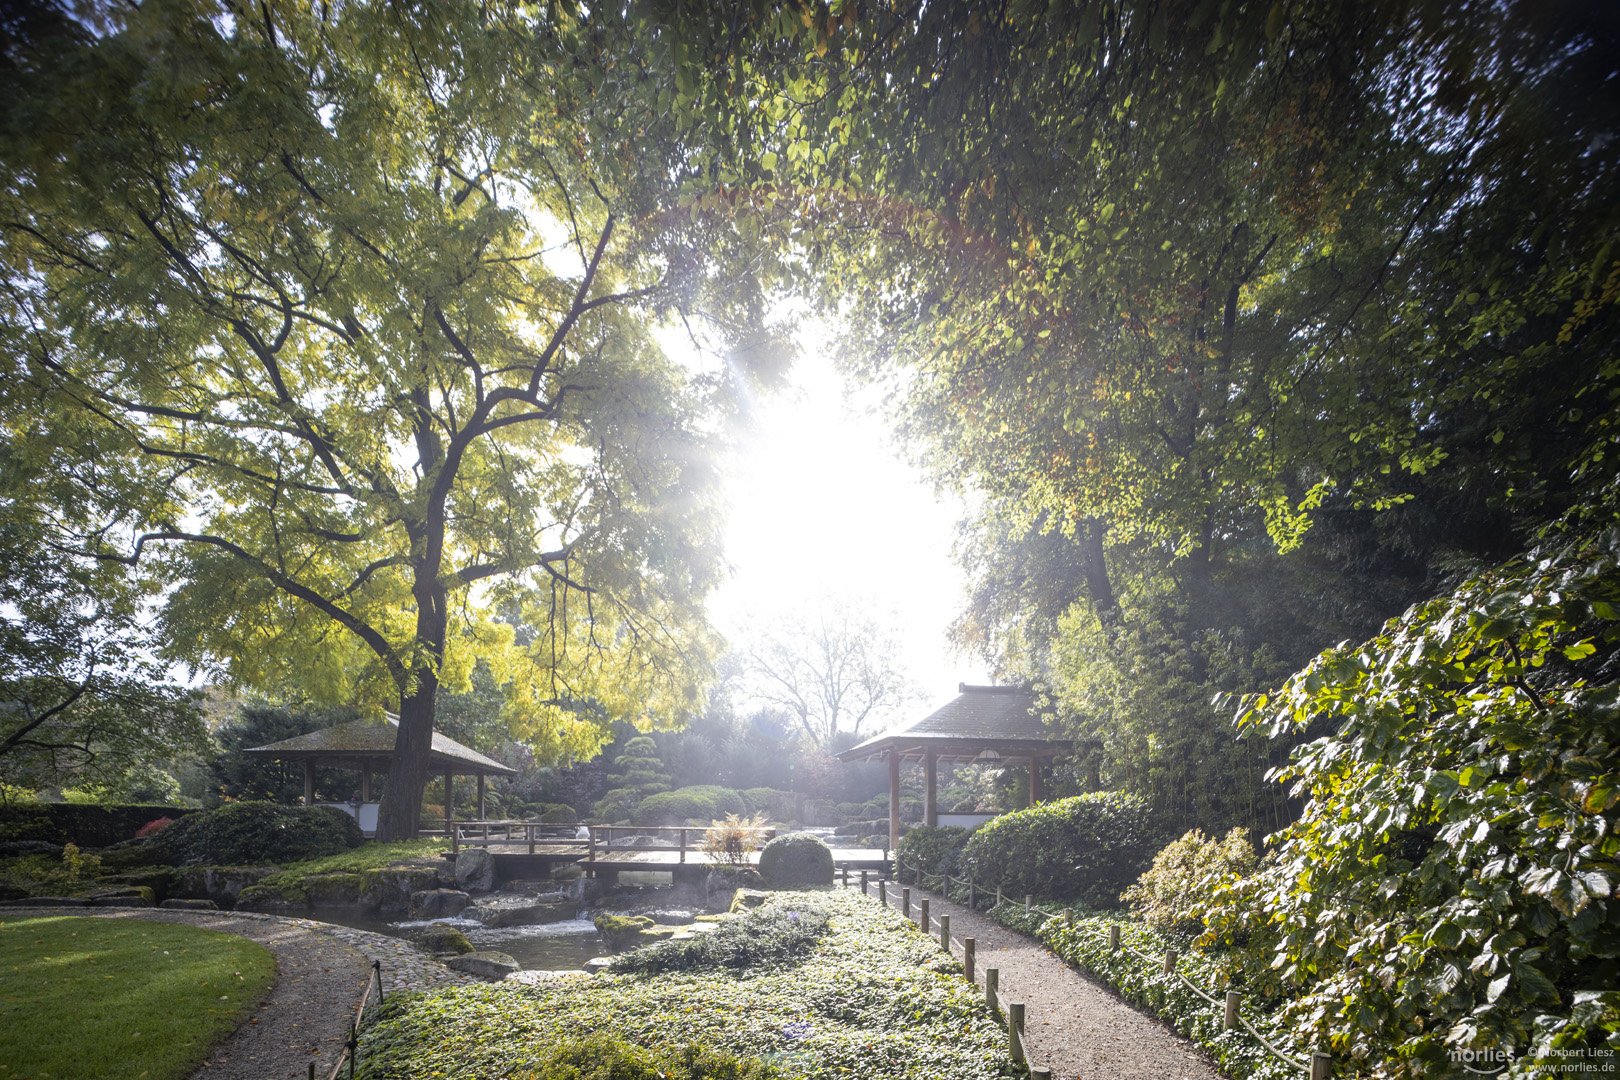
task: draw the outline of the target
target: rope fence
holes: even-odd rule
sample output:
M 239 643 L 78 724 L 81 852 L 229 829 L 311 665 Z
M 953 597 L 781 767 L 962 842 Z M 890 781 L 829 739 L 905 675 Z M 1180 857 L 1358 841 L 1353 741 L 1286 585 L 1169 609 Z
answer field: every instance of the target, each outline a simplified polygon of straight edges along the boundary
M 983 973 L 986 1004 L 995 1016 L 1003 1022 L 1008 1034 L 1008 1052 L 1012 1062 L 1026 1066 L 1032 1078 L 1050 1080 L 1052 1069 L 1030 1062 L 1025 1034 L 1026 1022 L 1026 1003 L 1010 1000 L 1000 993 L 998 968 L 986 968 Z M 919 897 L 917 916 L 913 918 L 911 889 L 902 887 L 895 899 L 903 917 L 915 922 L 926 935 L 934 937 L 936 925 L 940 945 L 952 958 L 960 948 L 965 978 L 976 987 L 976 939 L 972 937 L 952 938 L 948 913 L 934 917 L 929 914 L 929 897 Z M 885 907 L 890 906 L 892 883 L 885 877 L 878 880 L 878 900 Z M 871 896 L 869 871 L 859 871 L 859 889 L 863 896 Z M 843 870 L 843 886 L 850 887 L 848 868 Z
M 1163 975 L 1173 975 L 1189 990 L 1211 1004 L 1224 1010 L 1223 1025 L 1227 1030 L 1242 1028 L 1272 1055 L 1285 1064 L 1308 1074 L 1310 1080 L 1327 1080 L 1332 1070 L 1333 1056 L 1324 1052 L 1313 1052 L 1308 1062 L 1289 1055 L 1272 1044 L 1241 1012 L 1241 992 L 1228 990 L 1223 1001 L 1192 982 L 1177 967 L 1178 955 L 1173 949 L 1167 949 L 1163 956 L 1155 956 L 1121 943 L 1118 925 L 1109 926 L 1106 938 L 1110 951 L 1129 953 L 1152 965 L 1159 965 Z M 919 886 L 927 890 L 930 879 L 939 884 L 942 898 L 955 903 L 951 891 L 953 880 L 948 874 L 929 874 L 914 866 L 908 866 L 896 856 L 894 863 L 896 872 L 908 872 L 914 875 Z M 1033 896 L 1025 895 L 1023 909 L 1041 921 L 1061 917 L 1072 930 L 1074 925 L 1072 908 L 1059 912 L 1048 911 L 1033 904 Z M 969 909 L 976 910 L 977 893 L 989 894 L 989 889 L 977 885 L 970 879 L 955 879 L 954 885 L 966 886 Z M 1006 902 L 1002 887 L 995 887 L 995 907 Z M 901 895 L 909 918 L 910 888 L 904 888 Z M 963 964 L 969 981 L 974 979 L 970 959 Z M 861 871 L 861 891 L 866 895 L 867 871 Z M 1017 1062 L 1024 1062 L 1021 1046 L 1012 1059 Z M 887 892 L 886 881 L 880 881 L 880 898 Z M 1021 1044 L 1022 1027 L 1012 1040 Z M 845 886 L 849 885 L 849 870 L 843 870 Z M 922 910 L 926 919 L 927 899 L 922 899 Z M 1022 1022 L 1023 1008 L 1020 1004 L 1017 1015 Z M 994 969 L 986 970 L 987 979 Z
M 326 1080 L 337 1080 L 343 1067 L 347 1062 L 349 1079 L 354 1078 L 358 1052 L 358 1029 L 368 1008 L 372 1006 L 372 993 L 375 988 L 376 1004 L 380 1006 L 383 1000 L 381 961 L 373 960 L 361 1000 L 351 1020 L 349 1035 Z M 308 1066 L 308 1080 L 316 1080 L 316 1063 L 310 1062 Z

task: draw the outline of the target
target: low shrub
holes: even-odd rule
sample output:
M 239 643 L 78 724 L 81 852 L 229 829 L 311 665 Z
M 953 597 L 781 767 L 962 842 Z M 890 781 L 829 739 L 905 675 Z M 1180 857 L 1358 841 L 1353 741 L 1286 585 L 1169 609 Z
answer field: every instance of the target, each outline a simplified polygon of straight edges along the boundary
M 774 888 L 780 888 L 807 885 L 831 884 L 834 877 L 834 863 L 831 852 L 825 843 L 813 834 L 797 832 L 774 837 L 761 851 L 758 868 L 765 881 Z
M 742 1057 L 694 1044 L 676 1048 L 667 1047 L 649 1050 L 613 1037 L 598 1036 L 568 1041 L 549 1048 L 544 1058 L 526 1072 L 508 1074 L 516 1080 L 772 1080 L 781 1074 L 768 1064 L 755 1058 Z
M 1205 928 L 1198 908 L 1216 888 L 1255 871 L 1258 859 L 1244 829 L 1234 827 L 1223 840 L 1214 840 L 1195 828 L 1164 848 L 1154 857 L 1152 866 L 1120 897 L 1149 925 L 1157 929 L 1199 933 Z
M 541 803 L 536 809 L 536 815 L 541 822 L 551 824 L 578 824 L 579 816 L 576 810 L 570 805 L 559 803 Z
M 135 833 L 135 838 L 143 839 L 152 835 L 164 828 L 174 823 L 175 819 L 165 816 L 154 819 L 143 826 Z
M 758 909 L 743 917 L 716 924 L 718 929 L 689 939 L 662 942 L 618 958 L 613 965 L 614 974 L 653 974 L 662 972 L 725 969 L 739 970 L 764 965 L 785 965 L 803 957 L 829 929 L 829 916 L 820 910 L 793 908 Z
M 919 826 L 905 832 L 896 851 L 897 879 L 907 883 L 917 883 L 919 870 L 924 875 L 957 874 L 962 850 L 970 833 L 969 829 L 951 826 L 941 827 Z
M 185 817 L 145 841 L 154 860 L 176 865 L 238 865 L 292 862 L 334 855 L 359 846 L 365 838 L 354 818 L 333 807 L 283 806 L 271 803 L 236 802 Z
M 718 863 L 729 866 L 746 866 L 748 855 L 759 849 L 761 833 L 765 818 L 762 813 L 746 819 L 734 814 L 728 814 L 725 819 L 715 821 L 705 833 L 700 849 Z
M 750 812 L 742 793 L 732 789 L 708 785 L 698 785 L 650 795 L 641 800 L 631 814 L 633 824 L 647 826 L 681 826 L 691 819 L 707 822 L 724 818 L 727 814 L 744 815 Z
M 1161 831 L 1154 825 L 1147 802 L 1139 796 L 1115 792 L 1098 792 L 1057 800 L 999 816 L 973 831 L 964 847 L 961 861 L 982 888 L 993 889 L 999 884 L 1009 895 L 1033 894 L 1080 901 L 1095 907 L 1117 906 L 1120 893 L 1147 869 L 1154 853 L 1163 842 Z
M 83 848 L 103 848 L 133 838 L 141 827 L 158 817 L 181 818 L 195 812 L 187 808 L 161 805 L 107 805 L 60 803 L 48 804 L 19 803 L 0 806 L 0 842 L 17 841 L 40 841 L 60 845 L 71 842 Z

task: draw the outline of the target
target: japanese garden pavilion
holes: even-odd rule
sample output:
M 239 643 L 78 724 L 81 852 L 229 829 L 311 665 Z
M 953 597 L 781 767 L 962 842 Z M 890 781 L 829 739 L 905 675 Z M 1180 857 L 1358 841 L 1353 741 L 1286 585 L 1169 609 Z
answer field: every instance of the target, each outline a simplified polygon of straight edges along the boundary
M 361 804 L 352 811 L 365 832 L 375 832 L 376 804 L 373 800 L 372 773 L 389 771 L 398 733 L 398 720 L 390 715 L 382 724 L 361 720 L 315 731 L 268 745 L 244 750 L 246 756 L 286 761 L 302 761 L 304 772 L 304 804 L 314 805 L 314 770 L 317 765 L 358 770 L 361 777 Z M 517 775 L 517 771 L 437 732 L 433 733 L 429 767 L 444 775 L 447 805 L 454 806 L 451 797 L 453 775 L 474 775 L 477 779 L 477 817 L 485 818 L 485 779 L 487 775 L 506 776 Z
M 962 684 L 955 699 L 905 729 L 875 737 L 837 755 L 844 762 L 888 761 L 890 796 L 890 848 L 898 845 L 900 829 L 900 767 L 903 762 L 921 762 L 924 766 L 924 822 L 932 827 L 940 822 L 936 796 L 938 762 L 1029 764 L 1030 804 L 1041 801 L 1040 761 L 1069 753 L 1073 741 L 1057 736 L 1036 710 L 1033 694 L 1023 687 Z

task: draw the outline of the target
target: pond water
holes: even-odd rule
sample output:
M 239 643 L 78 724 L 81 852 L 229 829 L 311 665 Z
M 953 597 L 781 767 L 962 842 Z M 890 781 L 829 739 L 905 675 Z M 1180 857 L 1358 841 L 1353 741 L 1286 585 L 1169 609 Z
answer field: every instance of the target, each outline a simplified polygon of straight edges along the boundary
M 608 951 L 592 922 L 599 914 L 627 914 L 648 915 L 660 922 L 684 923 L 705 909 L 678 902 L 665 874 L 621 873 L 620 887 L 608 896 L 580 908 L 576 919 L 553 923 L 488 929 L 476 920 L 453 918 L 424 921 L 388 921 L 350 906 L 315 907 L 307 916 L 311 919 L 407 939 L 420 929 L 436 924 L 460 929 L 477 949 L 508 953 L 526 970 L 571 970 Z

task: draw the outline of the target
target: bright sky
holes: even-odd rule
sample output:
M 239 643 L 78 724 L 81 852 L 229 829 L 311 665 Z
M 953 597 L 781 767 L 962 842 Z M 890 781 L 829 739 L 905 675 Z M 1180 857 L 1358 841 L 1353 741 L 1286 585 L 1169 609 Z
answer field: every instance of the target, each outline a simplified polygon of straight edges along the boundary
M 825 597 L 853 599 L 856 607 L 895 627 L 906 645 L 908 667 L 933 708 L 956 695 L 958 682 L 989 682 L 987 672 L 976 659 L 954 655 L 945 634 L 963 604 L 965 579 L 950 555 L 961 504 L 953 496 L 937 496 L 891 441 L 887 425 L 860 394 L 849 395 L 842 377 L 835 371 L 821 327 L 808 322 L 800 339 L 801 353 L 785 391 L 755 403 L 752 430 L 745 434 L 725 473 L 730 512 L 724 543 L 734 574 L 712 599 L 710 609 L 718 629 L 732 637 L 750 620 L 762 621 Z

